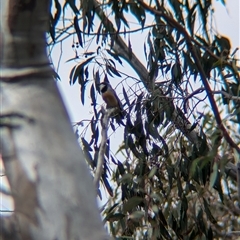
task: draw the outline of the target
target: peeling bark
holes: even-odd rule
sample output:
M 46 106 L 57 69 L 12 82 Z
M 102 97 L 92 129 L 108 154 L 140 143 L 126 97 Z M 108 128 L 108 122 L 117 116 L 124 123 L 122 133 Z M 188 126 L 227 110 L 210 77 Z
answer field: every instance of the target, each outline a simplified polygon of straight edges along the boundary
M 1 232 L 0 239 L 47 240 L 51 239 L 94 240 L 109 239 L 103 227 L 97 206 L 95 190 L 81 150 L 76 140 L 66 111 L 55 83 L 52 78 L 52 71 L 46 53 L 45 33 L 48 28 L 48 17 L 49 1 L 43 0 L 32 0 L 28 1 L 20 0 L 0 0 L 1 15 L 0 26 L 0 74 L 1 87 L 0 92 L 1 96 L 0 135 L 0 149 L 15 205 L 15 213 L 10 217 L 1 217 Z

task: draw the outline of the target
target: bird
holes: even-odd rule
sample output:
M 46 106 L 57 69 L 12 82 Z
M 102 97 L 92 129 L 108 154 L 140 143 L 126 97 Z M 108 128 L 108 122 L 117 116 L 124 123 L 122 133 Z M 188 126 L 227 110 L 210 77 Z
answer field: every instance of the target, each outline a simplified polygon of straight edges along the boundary
M 113 116 L 116 120 L 119 123 L 123 124 L 122 119 L 123 119 L 125 115 L 125 111 L 123 110 L 123 106 L 116 93 L 109 83 L 105 82 L 104 82 L 97 84 L 98 88 L 98 89 L 102 97 L 106 104 L 106 107 L 107 109 L 116 108 L 116 111 L 114 111 Z

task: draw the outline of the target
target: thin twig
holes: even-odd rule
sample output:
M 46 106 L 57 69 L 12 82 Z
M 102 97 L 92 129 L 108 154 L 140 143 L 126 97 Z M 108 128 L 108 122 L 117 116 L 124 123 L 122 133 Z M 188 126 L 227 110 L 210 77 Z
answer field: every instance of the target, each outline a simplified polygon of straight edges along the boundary
M 187 96 L 186 97 L 184 100 L 184 102 L 183 106 L 185 113 L 186 111 L 186 107 L 187 101 L 195 95 L 202 93 L 205 89 L 206 88 L 202 87 L 197 89 Z M 225 96 L 227 98 L 231 100 L 231 99 L 236 101 L 239 102 L 240 102 L 240 97 L 236 96 L 234 96 L 224 91 L 220 90 L 218 91 L 212 91 L 213 94 L 221 94 Z
M 101 135 L 102 137 L 99 151 L 98 156 L 97 165 L 95 174 L 94 179 L 94 183 L 97 189 L 98 187 L 99 189 L 99 182 L 103 172 L 104 158 L 105 153 L 106 149 L 107 141 L 108 137 L 107 136 L 108 127 L 110 119 L 111 114 L 116 110 L 115 108 L 106 110 L 102 107 L 101 112 L 102 110 L 103 116 L 101 123 L 102 127 Z
M 239 161 L 237 163 L 237 179 L 238 193 L 238 206 L 240 210 L 240 158 Z

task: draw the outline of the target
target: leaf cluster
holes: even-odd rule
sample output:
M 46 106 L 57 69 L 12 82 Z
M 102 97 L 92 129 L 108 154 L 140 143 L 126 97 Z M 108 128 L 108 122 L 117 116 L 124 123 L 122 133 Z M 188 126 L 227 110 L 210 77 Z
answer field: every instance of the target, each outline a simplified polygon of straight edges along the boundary
M 121 82 L 121 99 L 126 112 L 125 126 L 123 130 L 123 142 L 118 151 L 118 155 L 112 152 L 111 134 L 108 140 L 101 181 L 111 198 L 105 206 L 102 214 L 111 234 L 119 239 L 234 239 L 238 230 L 237 185 L 226 169 L 227 163 L 237 161 L 237 155 L 240 139 L 234 128 L 240 128 L 240 79 L 238 61 L 228 38 L 216 33 L 209 20 L 212 16 L 212 1 L 181 1 L 177 0 L 144 2 L 140 1 L 110 0 L 101 4 L 95 1 L 80 1 L 80 8 L 76 6 L 75 1 L 67 0 L 64 7 L 70 6 L 75 15 L 72 25 L 81 49 L 76 50 L 76 55 L 72 60 L 80 61 L 70 72 L 70 82 L 73 86 L 78 81 L 81 88 L 81 102 L 86 105 L 85 96 L 89 93 L 93 114 L 86 130 L 76 134 L 81 140 L 86 159 L 93 172 L 96 168 L 101 137 L 99 133 L 101 114 L 97 101 L 96 83 L 117 81 Z M 145 59 L 145 68 L 147 75 L 145 79 L 137 79 L 121 70 L 125 60 L 137 71 L 135 56 L 130 37 L 126 41 L 127 50 L 119 39 L 135 32 L 128 20 L 131 16 L 135 19 L 145 37 L 143 52 Z M 119 129 L 113 120 L 110 125 L 112 133 Z M 50 31 L 53 40 L 60 39 L 64 31 L 56 36 Z M 94 43 L 95 51 L 89 51 L 88 41 Z M 152 26 L 146 25 L 149 14 L 153 20 Z M 206 109 L 206 97 L 210 99 L 211 106 Z M 58 17 L 54 17 L 51 26 L 55 26 Z M 123 52 L 116 52 L 116 45 L 120 46 Z M 102 198 L 102 188 L 97 193 Z M 99 16 L 100 22 L 96 21 L 95 15 Z M 193 140 L 192 135 L 197 136 L 197 140 Z M 227 118 L 221 119 L 223 113 Z

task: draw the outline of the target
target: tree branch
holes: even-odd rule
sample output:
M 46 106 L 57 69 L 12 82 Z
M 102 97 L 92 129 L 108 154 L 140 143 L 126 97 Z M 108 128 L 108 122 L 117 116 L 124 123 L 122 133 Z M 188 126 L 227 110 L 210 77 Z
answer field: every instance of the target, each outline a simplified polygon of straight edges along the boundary
M 148 72 L 144 65 L 141 63 L 134 53 L 129 54 L 129 48 L 121 37 L 121 36 L 117 35 L 117 31 L 114 28 L 112 23 L 106 16 L 102 10 L 100 4 L 97 0 L 93 0 L 94 7 L 96 12 L 98 16 L 102 22 L 105 28 L 109 29 L 110 32 L 116 33 L 110 36 L 114 42 L 113 49 L 117 55 L 126 60 L 129 64 L 136 72 L 144 85 L 149 92 L 157 91 L 159 96 L 163 96 L 164 94 L 160 88 L 154 89 L 154 85 L 150 81 Z M 190 141 L 197 146 L 201 145 L 202 140 L 198 133 L 194 130 L 190 131 L 189 130 L 192 126 L 180 109 L 175 109 L 170 102 L 169 99 L 165 99 L 165 97 L 161 98 L 164 105 L 167 107 L 170 105 L 174 108 L 173 110 L 172 119 L 171 119 L 176 128 L 180 130 Z M 229 165 L 227 162 L 226 167 L 228 170 L 231 169 L 231 174 L 236 180 L 236 166 Z M 141 1 L 138 2 L 143 5 L 147 10 L 152 11 L 152 13 L 157 14 L 161 16 L 162 12 L 157 11 L 151 8 Z M 165 20 L 170 20 L 175 23 L 173 19 L 166 15 L 167 19 Z M 182 27 L 180 24 L 181 29 L 182 29 L 187 33 Z M 188 37 L 188 43 L 189 41 L 189 35 Z M 181 112 L 181 114 L 178 113 Z M 203 72 L 202 68 L 201 69 Z
M 114 50 L 116 54 L 126 60 L 129 64 L 135 71 L 138 75 L 147 90 L 151 93 L 159 97 L 166 108 L 172 109 L 172 121 L 176 128 L 180 130 L 192 143 L 199 147 L 201 144 L 201 140 L 196 131 L 189 131 L 192 125 L 188 120 L 183 113 L 180 116 L 179 113 L 180 109 L 175 108 L 172 101 L 164 96 L 163 91 L 159 88 L 155 88 L 153 80 L 149 78 L 149 73 L 143 64 L 139 60 L 132 51 L 130 55 L 129 49 L 125 42 L 120 35 L 116 36 L 117 32 L 114 28 L 112 23 L 106 16 L 102 10 L 100 4 L 95 0 L 93 0 L 94 6 L 95 6 L 95 10 L 98 16 L 101 20 L 104 26 L 111 32 L 115 32 L 115 35 L 112 34 L 111 37 L 114 44 L 112 49 Z
M 210 103 L 217 123 L 220 130 L 221 130 L 224 137 L 231 147 L 235 148 L 240 155 L 240 149 L 238 146 L 232 139 L 228 133 L 222 122 L 218 108 L 216 103 L 214 99 L 214 96 L 211 89 L 199 58 L 197 54 L 194 46 L 192 43 L 191 38 L 184 27 L 176 21 L 170 16 L 161 11 L 158 11 L 151 7 L 141 0 L 137 1 L 147 10 L 153 14 L 157 15 L 164 18 L 169 24 L 173 26 L 185 37 L 188 48 L 190 53 L 191 53 L 197 67 L 206 92 Z
M 82 152 L 78 144 L 56 83 L 53 79 L 49 62 L 46 52 L 46 33 L 49 28 L 49 13 L 50 1 L 23 1 L 9 0 L 0 2 L 1 13 L 0 18 L 0 72 L 3 73 L 0 77 L 1 112 L 2 116 L 0 120 L 0 149 L 5 171 L 13 196 L 15 211 L 12 218 L 1 217 L 1 224 L 0 239 L 17 239 L 32 240 L 55 239 L 80 239 L 103 240 L 110 239 L 103 227 L 96 200 L 96 196 L 91 177 Z M 11 223 L 6 224 L 9 218 Z
M 186 109 L 187 101 L 195 95 L 202 93 L 202 92 L 206 90 L 204 89 L 206 88 L 203 87 L 199 88 L 192 92 L 192 93 L 185 97 L 183 107 L 184 111 L 188 111 Z M 220 91 L 212 91 L 213 94 L 221 94 L 225 96 L 227 98 L 231 100 L 232 99 L 238 102 L 240 102 L 240 97 L 236 96 L 234 96 L 224 91 L 218 90 Z
M 103 172 L 104 158 L 105 153 L 106 149 L 107 139 L 107 134 L 110 117 L 110 116 L 115 109 L 116 108 L 105 110 L 102 106 L 101 110 L 103 114 L 103 117 L 101 121 L 102 128 L 101 135 L 102 137 L 99 151 L 98 156 L 98 158 L 96 170 L 94 178 L 94 183 L 97 189 L 99 188 L 99 182 Z

